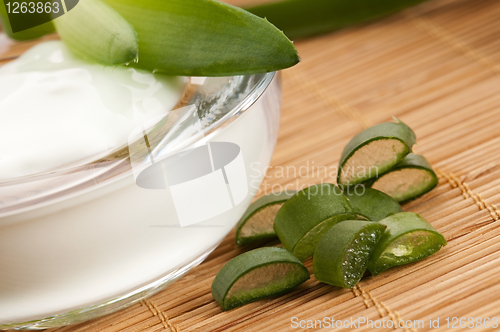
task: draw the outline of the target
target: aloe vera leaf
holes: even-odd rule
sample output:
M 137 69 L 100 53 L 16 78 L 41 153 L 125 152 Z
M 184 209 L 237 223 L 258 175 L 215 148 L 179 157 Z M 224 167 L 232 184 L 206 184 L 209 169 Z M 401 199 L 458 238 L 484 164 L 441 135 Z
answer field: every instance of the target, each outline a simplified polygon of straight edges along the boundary
M 438 182 L 437 176 L 433 170 L 431 165 L 423 156 L 414 154 L 408 154 L 401 162 L 388 172 L 374 180 L 370 187 L 386 193 L 392 197 L 397 201 L 401 203 L 407 202 L 423 195 L 437 186 Z
M 283 31 L 290 38 L 301 38 L 343 28 L 352 25 L 372 20 L 394 13 L 407 7 L 421 3 L 426 0 L 382 0 L 378 1 L 372 0 L 287 0 L 283 1 L 277 1 L 260 5 L 244 8 L 253 13 L 261 17 L 265 17 Z
M 398 202 L 388 195 L 378 190 L 362 186 L 350 187 L 345 189 L 344 194 L 348 199 L 351 206 L 356 214 L 372 221 L 379 221 L 395 213 L 404 212 Z
M 273 225 L 275 216 L 285 201 L 286 201 L 296 193 L 296 191 L 284 191 L 282 192 L 269 194 L 261 197 L 253 203 L 252 203 L 238 223 L 235 236 L 237 245 L 243 245 L 255 242 L 277 238 Z
M 2 27 L 5 32 L 10 38 L 21 41 L 34 39 L 38 38 L 55 31 L 54 25 L 49 21 L 40 25 L 36 26 L 32 28 L 17 32 L 13 32 L 10 25 L 5 5 L 5 0 L 0 0 L 0 23 L 2 23 Z M 49 18 L 50 14 L 43 14 L 47 16 L 47 20 L 51 19 Z
M 375 249 L 368 265 L 368 269 L 374 276 L 392 267 L 407 264 L 421 260 L 433 254 L 438 251 L 447 244 L 445 238 L 434 227 L 418 214 L 409 212 L 401 212 L 388 217 L 378 222 L 387 226 L 387 227 L 380 241 L 377 245 Z
M 86 0 L 78 2 L 79 4 L 69 12 L 53 21 L 61 38 L 68 48 L 76 55 L 87 61 L 100 63 L 106 65 L 116 65 L 128 63 L 136 59 L 138 55 L 138 42 L 137 35 L 133 27 L 119 14 L 113 9 L 101 0 Z
M 228 310 L 267 297 L 281 294 L 288 291 L 309 279 L 310 275 L 308 270 L 303 264 L 286 249 L 274 247 L 265 247 L 246 252 L 231 260 L 223 266 L 216 276 L 211 287 L 213 297 L 223 310 Z
M 106 0 L 106 2 L 121 14 L 137 31 L 139 39 L 139 61 L 134 66 L 171 75 L 192 76 L 227 76 L 271 72 L 292 66 L 299 62 L 298 54 L 291 41 L 280 31 L 266 20 L 256 16 L 242 9 L 216 1 L 206 0 Z
M 347 288 L 351 288 L 355 286 L 365 273 L 370 258 L 386 227 L 385 225 L 370 221 L 354 220 L 347 220 L 339 223 L 330 228 L 320 240 L 314 252 L 313 261 L 313 269 L 316 280 L 332 285 Z
M 396 119 L 398 123 L 389 122 L 378 124 L 364 130 L 351 139 L 342 152 L 337 180 L 338 184 L 342 186 L 349 186 L 366 182 L 385 173 L 401 162 L 405 157 L 409 153 L 416 140 L 414 132 L 404 123 Z
M 312 255 L 319 240 L 328 229 L 340 221 L 350 219 L 356 219 L 357 217 L 349 204 L 347 199 L 342 193 L 338 187 L 332 184 L 318 184 L 305 188 L 297 193 L 287 201 L 284 204 L 278 212 L 274 221 L 274 229 L 284 247 L 293 253 L 299 260 L 303 261 Z

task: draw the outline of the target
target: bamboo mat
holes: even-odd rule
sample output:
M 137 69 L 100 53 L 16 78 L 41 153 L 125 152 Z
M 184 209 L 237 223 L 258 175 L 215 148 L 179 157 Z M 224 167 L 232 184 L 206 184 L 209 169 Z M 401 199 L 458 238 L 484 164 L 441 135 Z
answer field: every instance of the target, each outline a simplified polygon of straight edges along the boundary
M 321 284 L 313 278 L 289 294 L 260 301 L 223 313 L 212 299 L 210 287 L 215 274 L 227 261 L 250 248 L 238 248 L 234 243 L 234 233 L 230 234 L 205 262 L 174 284 L 145 301 L 105 317 L 73 326 L 49 330 L 53 332 L 177 331 L 291 331 L 291 319 L 312 320 L 330 317 L 341 319 L 364 317 L 373 320 L 424 320 L 425 327 L 398 329 L 405 331 L 448 331 L 445 319 L 455 317 L 500 317 L 500 209 L 500 157 L 498 148 L 500 139 L 500 2 L 493 0 L 439 0 L 424 4 L 378 22 L 314 38 L 295 42 L 303 61 L 298 66 L 284 71 L 284 100 L 279 138 L 270 169 L 261 189 L 270 190 L 274 184 L 299 186 L 333 180 L 323 169 L 338 165 L 341 150 L 351 137 L 367 126 L 386 121 L 395 115 L 415 130 L 418 142 L 415 151 L 426 156 L 437 169 L 440 177 L 439 186 L 429 194 L 404 206 L 405 210 L 416 212 L 428 219 L 448 239 L 448 245 L 434 256 L 415 264 L 390 270 L 377 276 L 363 279 L 355 289 L 347 290 Z M 300 174 L 283 176 L 281 166 L 308 169 Z M 440 317 L 440 328 L 429 328 L 429 319 Z M 481 331 L 488 328 L 460 329 L 453 330 Z M 375 331 L 392 331 L 392 328 L 380 328 Z M 364 327 L 351 330 L 370 331 Z

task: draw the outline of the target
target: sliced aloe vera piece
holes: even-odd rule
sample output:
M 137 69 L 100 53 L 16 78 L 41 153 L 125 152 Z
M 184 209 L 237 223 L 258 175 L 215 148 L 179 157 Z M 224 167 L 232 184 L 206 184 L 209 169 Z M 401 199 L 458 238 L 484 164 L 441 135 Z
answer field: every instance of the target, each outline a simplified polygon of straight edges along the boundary
M 284 1 L 275 1 L 247 8 L 245 8 L 251 12 L 261 17 L 265 17 L 283 31 L 290 38 L 294 38 L 305 37 L 339 29 L 351 25 L 375 19 L 393 13 L 410 6 L 423 2 L 425 0 L 386 0 L 382 1 L 364 0 L 286 0 Z
M 339 185 L 346 186 L 354 185 L 365 182 L 383 174 L 401 162 L 410 151 L 416 140 L 414 132 L 404 123 L 396 119 L 397 123 L 390 122 L 378 124 L 367 129 L 358 134 L 347 144 L 342 153 L 341 158 L 337 181 Z
M 447 244 L 443 235 L 436 231 L 432 225 L 416 213 L 404 212 L 387 217 L 379 222 L 387 227 L 370 260 L 368 267 L 369 270 L 374 276 L 392 267 L 414 262 L 425 258 L 433 254 L 438 251 Z
M 137 58 L 139 52 L 137 35 L 133 27 L 119 14 L 116 11 L 101 0 L 87 0 L 80 1 L 78 5 L 69 12 L 53 21 L 62 40 L 71 51 L 78 56 L 88 61 L 100 63 L 106 65 L 115 65 L 128 63 Z
M 347 288 L 351 288 L 355 286 L 365 273 L 368 263 L 373 251 L 385 230 L 386 226 L 375 222 L 359 220 L 347 220 L 339 223 L 330 228 L 320 240 L 314 252 L 313 261 L 313 268 L 314 274 L 317 280 L 332 285 Z
M 392 197 L 397 201 L 403 203 L 421 196 L 436 187 L 438 183 L 438 179 L 429 162 L 423 156 L 414 154 L 408 154 L 403 161 L 388 172 L 373 181 L 371 187 L 384 192 Z
M 284 247 L 293 253 L 299 260 L 303 261 L 312 255 L 317 244 L 322 235 L 331 227 L 342 220 L 351 219 L 356 219 L 356 215 L 353 211 L 346 198 L 338 187 L 332 184 L 317 184 L 304 189 L 300 191 L 293 196 L 281 207 L 276 216 L 274 222 L 274 229 Z
M 252 203 L 238 223 L 236 231 L 236 243 L 239 245 L 243 245 L 258 241 L 272 239 L 277 237 L 273 227 L 274 218 L 281 207 L 284 203 L 286 201 L 296 193 L 296 191 L 284 191 L 284 192 L 265 195 Z
M 212 294 L 214 298 L 224 311 L 264 298 L 286 292 L 309 279 L 310 275 L 306 267 L 286 249 L 274 247 L 266 247 L 253 250 L 240 255 L 228 262 L 219 272 L 216 276 L 212 284 Z
M 171 75 L 192 76 L 226 76 L 258 73 L 274 71 L 292 66 L 299 62 L 298 53 L 289 39 L 279 30 L 267 21 L 242 9 L 216 1 L 204 0 L 106 0 L 106 2 L 119 12 L 137 31 L 139 39 L 139 62 L 134 66 Z
M 354 211 L 360 218 L 363 217 L 372 221 L 379 221 L 389 216 L 403 211 L 399 203 L 388 195 L 378 190 L 377 190 L 363 186 L 345 188 L 344 194 L 348 199 L 350 204 Z

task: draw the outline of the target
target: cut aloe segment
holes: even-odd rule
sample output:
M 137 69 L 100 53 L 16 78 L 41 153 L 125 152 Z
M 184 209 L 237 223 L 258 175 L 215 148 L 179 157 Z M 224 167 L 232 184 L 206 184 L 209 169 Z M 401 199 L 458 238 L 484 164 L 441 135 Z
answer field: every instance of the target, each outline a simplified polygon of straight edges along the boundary
M 355 187 L 349 187 L 344 190 L 344 194 L 348 199 L 350 204 L 354 211 L 361 219 L 365 218 L 372 221 L 379 221 L 389 216 L 403 211 L 399 203 L 388 195 L 380 191 L 360 185 Z
M 414 132 L 405 124 L 398 120 L 397 123 L 388 122 L 376 125 L 369 128 L 356 135 L 347 145 L 344 149 L 341 158 L 337 181 L 339 185 L 346 186 L 354 185 L 365 182 L 383 174 L 401 162 L 410 151 L 416 140 Z
M 286 249 L 290 250 L 296 257 L 303 261 L 312 255 L 317 244 L 322 235 L 331 227 L 342 220 L 352 219 L 356 219 L 356 215 L 353 211 L 346 198 L 338 187 L 332 184 L 317 184 L 304 189 L 298 192 L 285 203 L 278 212 L 274 221 L 274 229 L 280 240 Z
M 313 268 L 314 274 L 317 280 L 332 285 L 346 288 L 350 288 L 354 287 L 364 274 L 367 268 L 368 262 L 375 247 L 384 232 L 386 226 L 375 222 L 359 220 L 346 220 L 335 225 L 326 232 L 319 242 L 314 252 L 313 261 Z
M 392 267 L 414 262 L 425 258 L 433 254 L 438 251 L 447 244 L 443 235 L 436 231 L 426 220 L 415 213 L 407 212 L 403 212 L 387 217 L 379 222 L 387 227 L 370 260 L 368 267 L 369 270 L 374 276 Z
M 106 2 L 119 12 L 137 31 L 139 39 L 139 62 L 134 66 L 171 75 L 192 76 L 227 76 L 260 73 L 274 71 L 292 66 L 299 62 L 298 53 L 289 39 L 279 30 L 267 21 L 242 9 L 216 1 L 204 0 L 106 0 Z
M 397 201 L 403 203 L 416 198 L 428 192 L 437 186 L 438 179 L 429 162 L 423 156 L 414 154 L 408 154 L 402 162 L 385 174 L 374 180 L 371 186 L 375 189 L 382 191 L 394 198 Z
M 284 203 L 286 201 L 296 193 L 296 191 L 286 191 L 279 193 L 275 193 L 263 196 L 250 205 L 243 217 L 241 218 L 236 230 L 236 243 L 239 245 L 243 245 L 258 241 L 272 239 L 277 237 L 273 227 L 274 218 L 281 207 Z
M 212 294 L 214 298 L 223 310 L 228 310 L 256 300 L 283 293 L 290 290 L 309 279 L 310 275 L 306 267 L 286 249 L 274 247 L 267 247 L 253 250 L 240 255 L 228 262 L 219 272 L 216 276 L 212 284 Z
M 410 6 L 423 2 L 425 0 L 386 0 L 382 1 L 364 0 L 281 0 L 250 7 L 245 9 L 259 16 L 265 17 L 279 28 L 283 30 L 286 35 L 291 38 L 305 37 L 338 29 L 351 25 L 375 19 L 393 13 Z
M 129 63 L 138 57 L 138 42 L 137 35 L 133 27 L 119 14 L 113 9 L 101 0 L 86 0 L 80 1 L 78 5 L 69 12 L 53 21 L 62 40 L 71 51 L 78 56 L 88 61 L 100 63 L 106 65 L 113 65 Z

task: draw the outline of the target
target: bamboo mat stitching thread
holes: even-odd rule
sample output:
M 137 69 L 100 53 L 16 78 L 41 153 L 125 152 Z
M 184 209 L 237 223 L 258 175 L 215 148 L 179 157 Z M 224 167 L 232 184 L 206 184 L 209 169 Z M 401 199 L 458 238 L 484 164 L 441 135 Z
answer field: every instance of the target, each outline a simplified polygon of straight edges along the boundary
M 386 310 L 394 325 L 395 330 L 396 329 L 398 328 L 398 323 L 401 321 L 398 321 L 396 316 L 394 312 L 387 307 L 384 302 L 380 301 L 380 305 Z M 401 325 L 405 326 L 403 329 L 405 332 L 409 332 L 410 331 L 404 324 Z
M 366 293 L 362 292 L 360 294 L 360 292 L 356 286 L 351 289 L 356 298 L 357 297 L 361 295 L 363 299 L 364 305 L 365 303 L 366 308 L 370 308 L 371 307 L 369 303 L 368 298 L 366 295 Z
M 425 18 L 418 16 L 412 18 L 412 23 L 418 28 L 436 38 L 445 42 L 454 49 L 491 70 L 496 74 L 500 74 L 500 70 L 495 63 L 472 48 L 468 46 Z M 372 122 L 356 110 L 347 108 L 340 100 L 329 94 L 322 88 L 312 83 L 308 80 L 302 80 L 298 79 L 297 75 L 289 74 L 297 83 L 305 85 L 308 89 L 329 105 L 340 110 L 346 116 L 359 123 L 365 128 L 372 126 Z M 489 212 L 491 217 L 496 221 L 500 220 L 500 210 L 493 204 L 491 205 L 484 200 L 479 193 L 472 192 L 466 182 L 459 181 L 453 173 L 448 174 L 444 172 L 437 170 L 438 176 L 444 177 L 450 184 L 452 188 L 459 187 L 465 200 L 471 197 L 481 211 L 486 208 Z M 398 312 L 393 313 L 389 307 L 382 302 L 379 303 L 370 293 L 365 291 L 358 285 L 351 289 L 356 297 L 362 296 L 365 305 L 368 309 L 370 306 L 366 296 L 370 298 L 376 307 L 381 317 L 385 317 L 381 308 L 385 309 L 395 325 L 401 318 Z M 409 331 L 416 331 L 413 327 Z M 407 327 L 404 331 L 408 331 Z
M 493 203 L 491 205 L 484 200 L 479 193 L 473 192 L 465 181 L 460 181 L 451 171 L 449 174 L 437 168 L 436 172 L 439 177 L 446 179 L 452 188 L 459 188 L 461 191 L 464 199 L 472 198 L 480 210 L 484 210 L 486 208 L 489 212 L 491 217 L 496 221 L 500 220 L 500 211 Z M 381 319 L 385 317 L 384 310 L 394 323 L 395 328 L 397 328 L 398 324 L 402 319 L 398 311 L 393 311 L 382 301 L 379 302 L 369 291 L 365 291 L 358 283 L 352 290 L 353 294 L 357 297 L 361 296 L 367 309 L 370 307 L 368 300 L 368 297 L 376 307 Z M 409 328 L 404 327 L 404 331 L 418 332 L 415 328 Z
M 465 44 L 457 40 L 443 30 L 422 17 L 416 17 L 412 21 L 418 28 L 437 38 L 446 42 L 449 46 L 491 70 L 498 75 L 500 70 L 493 62 Z M 337 98 L 328 93 L 322 88 L 307 80 L 299 80 L 296 75 L 290 75 L 299 84 L 304 83 L 308 90 L 312 92 L 333 108 L 338 110 L 343 114 L 360 124 L 365 128 L 370 127 L 372 124 L 370 120 L 363 116 L 356 110 L 348 107 Z M 480 210 L 487 209 L 494 220 L 498 221 L 500 218 L 500 212 L 495 205 L 491 205 L 484 201 L 479 193 L 475 193 L 471 190 L 466 182 L 459 181 L 453 173 L 448 174 L 441 171 L 437 172 L 448 181 L 453 188 L 459 187 L 465 199 L 472 198 Z M 359 285 L 352 289 L 354 294 L 357 297 L 361 296 L 366 307 L 371 307 L 368 300 L 369 299 L 373 302 L 377 309 L 381 318 L 385 316 L 384 309 L 395 324 L 402 320 L 399 312 L 391 310 L 385 303 L 379 301 L 369 292 L 364 290 Z M 413 327 L 410 331 L 416 331 Z M 408 331 L 408 327 L 403 330 Z
M 295 71 L 285 71 L 286 75 L 294 80 L 299 85 L 305 86 L 309 91 L 315 95 L 321 100 L 331 107 L 340 111 L 344 115 L 361 125 L 365 129 L 374 125 L 371 120 L 364 116 L 356 109 L 348 107 L 342 101 L 330 94 L 320 86 L 306 79 L 302 79 Z M 378 311 L 382 319 L 385 315 L 382 309 L 384 308 L 394 324 L 395 329 L 397 329 L 397 323 L 396 316 L 386 304 L 381 305 L 368 291 L 364 291 L 358 284 L 359 295 L 353 288 L 352 291 L 357 298 L 361 294 L 364 303 L 367 308 L 369 308 L 369 304 L 367 297 L 371 299 Z M 405 331 L 410 331 L 408 328 L 404 328 Z M 410 330 L 416 332 L 415 328 Z
M 436 169 L 436 174 L 440 177 L 444 178 L 448 181 L 452 188 L 456 188 L 458 187 L 461 191 L 464 199 L 472 198 L 477 206 L 481 210 L 487 209 L 490 215 L 494 221 L 500 221 L 500 210 L 494 204 L 490 204 L 482 198 L 481 194 L 473 192 L 465 181 L 460 181 L 454 174 L 450 172 L 449 174 L 441 170 Z
M 365 290 L 358 284 L 352 288 L 352 291 L 356 297 L 361 296 L 367 309 L 371 307 L 368 300 L 369 298 L 373 304 L 374 304 L 379 314 L 380 318 L 384 318 L 387 314 L 392 321 L 394 325 L 394 329 L 399 329 L 399 322 L 403 321 L 398 311 L 392 311 L 385 303 L 381 301 L 379 302 L 369 291 Z M 407 327 L 403 327 L 405 332 L 417 332 L 417 330 L 413 328 L 408 329 Z M 401 324 L 404 326 L 406 324 Z
M 488 68 L 497 74 L 500 73 L 500 68 L 489 59 L 483 56 L 473 49 L 458 41 L 444 31 L 426 19 L 420 17 L 414 19 L 413 23 L 423 30 L 439 39 L 444 41 L 454 49 L 465 55 L 469 58 Z M 472 198 L 480 210 L 487 209 L 494 220 L 498 221 L 500 218 L 500 212 L 494 204 L 491 205 L 484 201 L 480 194 L 472 191 L 467 182 L 459 180 L 453 173 L 447 173 L 437 170 L 438 176 L 446 179 L 452 188 L 459 188 L 464 199 Z M 365 129 L 367 126 L 366 119 L 356 110 L 350 109 L 333 96 L 332 96 L 323 89 L 314 92 L 318 97 L 327 102 L 327 104 L 345 114 L 351 119 L 361 124 Z M 370 307 L 369 299 L 373 302 L 381 316 L 385 315 L 382 309 L 389 313 L 390 309 L 383 302 L 379 302 L 370 293 L 365 291 L 359 286 L 356 287 L 352 291 L 356 297 L 361 296 L 366 307 Z M 149 304 L 146 299 L 144 302 L 154 316 L 158 316 L 164 327 L 174 331 L 178 331 L 177 326 L 173 326 L 165 315 L 159 310 L 155 304 Z M 308 85 L 308 90 L 317 88 L 311 83 L 305 80 L 304 82 Z M 393 315 L 399 320 L 402 320 L 399 312 L 394 311 Z M 300 83 L 302 83 L 297 78 L 289 75 Z M 356 117 L 357 113 L 361 117 Z
M 170 321 L 167 315 L 158 308 L 156 304 L 147 300 L 142 300 L 141 302 L 150 310 L 153 315 L 154 316 L 158 316 L 162 324 L 165 328 L 166 329 L 175 332 L 180 332 L 180 331 L 177 325 L 173 325 Z
M 394 311 L 396 317 L 398 322 L 403 320 L 398 311 Z M 408 330 L 412 332 L 417 332 L 417 329 L 416 329 L 412 327 L 408 329 L 406 326 L 404 329 L 405 331 Z

